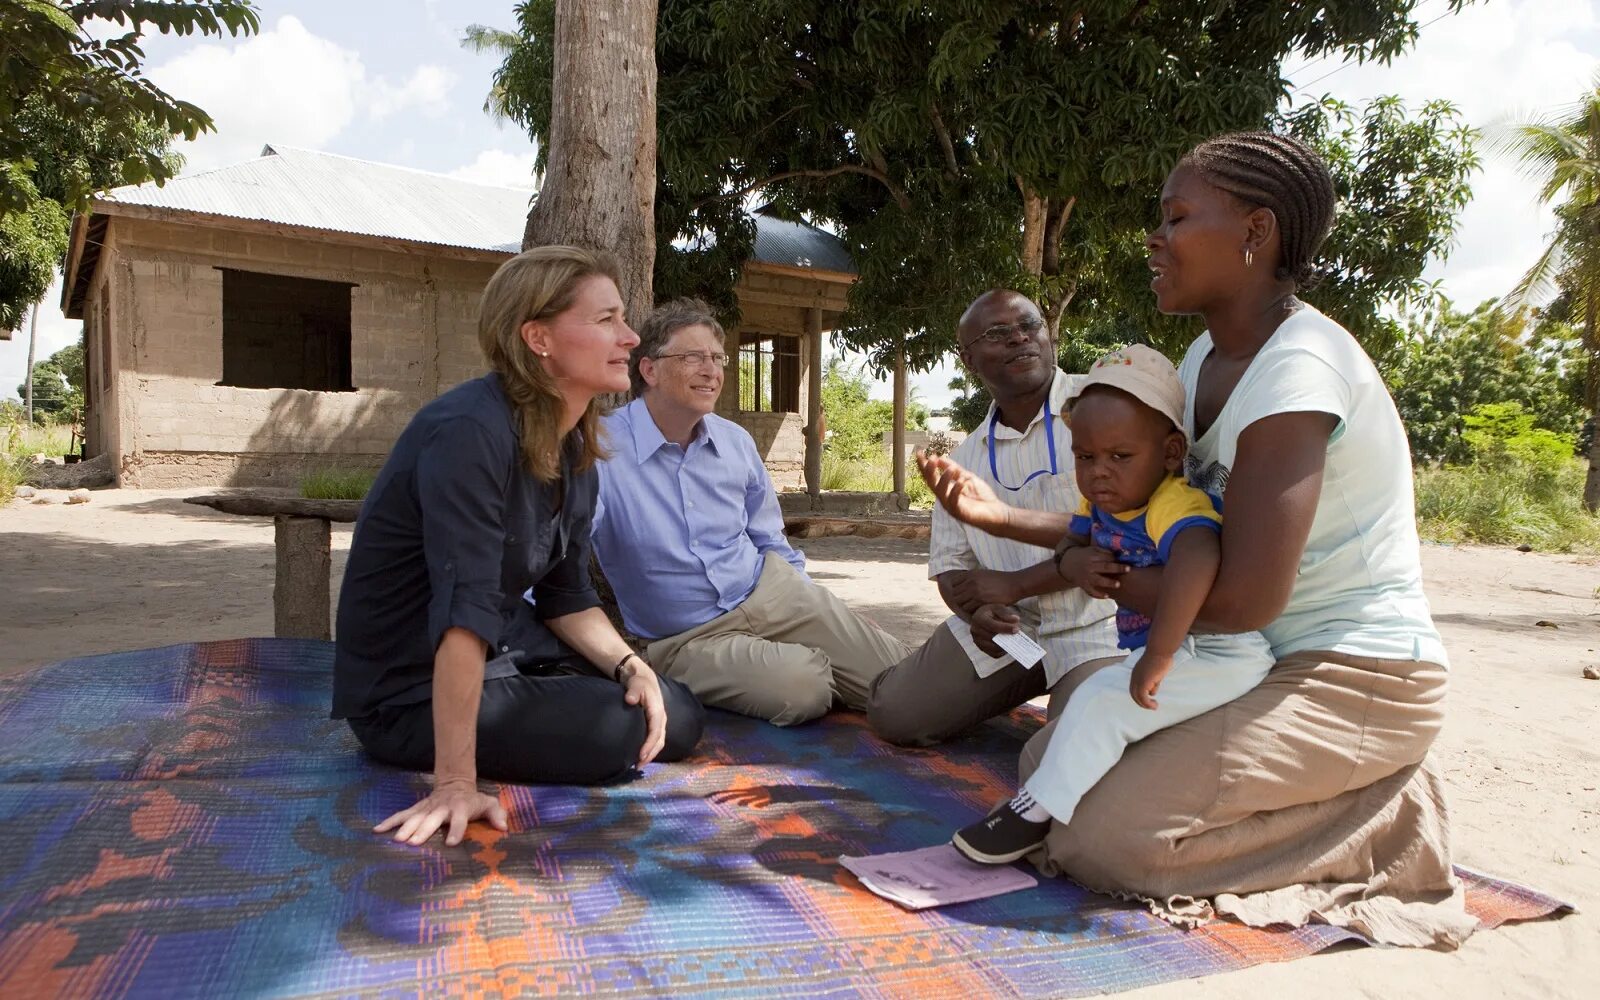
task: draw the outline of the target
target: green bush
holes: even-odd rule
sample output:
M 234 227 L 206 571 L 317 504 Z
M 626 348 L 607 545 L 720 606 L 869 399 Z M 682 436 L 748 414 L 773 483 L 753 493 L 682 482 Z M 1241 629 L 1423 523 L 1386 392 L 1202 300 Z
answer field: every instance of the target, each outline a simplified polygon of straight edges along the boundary
M 1416 478 L 1418 531 L 1426 538 L 1447 542 L 1468 541 L 1492 544 L 1525 544 L 1539 549 L 1561 551 L 1600 548 L 1600 519 L 1588 513 L 1581 502 L 1586 466 L 1573 456 L 1573 438 L 1535 426 L 1535 418 L 1516 403 L 1492 403 L 1479 406 L 1463 418 L 1461 437 L 1471 452 L 1471 464 L 1421 469 Z
M 60 456 L 67 450 L 70 439 L 70 427 L 65 424 L 48 423 L 29 426 L 24 418 L 21 406 L 9 401 L 0 407 L 0 504 L 9 503 L 14 497 L 16 488 L 21 485 L 34 455 Z
M 882 454 L 884 437 L 893 429 L 893 405 L 890 401 L 869 399 L 870 382 L 863 367 L 852 366 L 841 357 L 835 356 L 828 361 L 822 378 L 822 406 L 828 433 L 824 451 L 846 460 L 876 461 L 874 456 Z M 925 430 L 928 410 L 920 403 L 910 398 L 907 405 L 907 429 Z
M 880 450 L 876 453 L 860 458 L 846 458 L 827 450 L 823 453 L 821 475 L 821 489 L 829 491 L 850 491 L 888 493 L 893 491 L 893 469 L 892 458 Z M 918 473 L 913 460 L 907 456 L 906 492 L 912 509 L 931 509 L 934 501 L 931 492 Z
M 1471 443 L 1466 440 L 1468 416 L 1491 404 L 1514 403 L 1528 416 L 1529 426 L 1575 437 L 1586 416 L 1581 400 L 1581 382 L 1572 378 L 1579 356 L 1575 331 L 1562 324 L 1532 321 L 1526 313 L 1508 313 L 1490 301 L 1465 314 L 1444 303 L 1435 314 L 1409 320 L 1406 340 L 1391 356 L 1380 359 L 1380 366 L 1407 431 L 1414 462 L 1464 465 L 1474 461 Z
M 301 483 L 301 496 L 312 499 L 364 499 L 375 479 L 376 473 L 369 469 L 347 469 L 332 468 L 312 471 Z
M 1495 472 L 1480 466 L 1454 466 L 1420 470 L 1416 479 L 1417 524 L 1422 537 L 1433 541 L 1525 545 L 1545 551 L 1600 550 L 1600 519 L 1587 513 L 1581 502 L 1584 468 L 1577 460 L 1568 460 L 1566 467 L 1553 479 L 1542 474 Z

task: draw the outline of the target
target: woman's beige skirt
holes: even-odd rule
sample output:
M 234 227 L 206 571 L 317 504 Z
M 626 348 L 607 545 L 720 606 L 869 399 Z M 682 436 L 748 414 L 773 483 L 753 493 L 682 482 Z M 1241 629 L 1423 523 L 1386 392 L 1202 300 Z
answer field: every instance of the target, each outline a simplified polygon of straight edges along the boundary
M 1122 759 L 1084 798 L 1069 825 L 1057 824 L 1033 861 L 1048 875 L 1065 874 L 1091 888 L 1144 899 L 1157 915 L 1184 926 L 1222 914 L 1254 926 L 1326 923 L 1353 929 L 1381 943 L 1454 948 L 1476 927 L 1451 870 L 1448 819 L 1442 784 L 1426 754 L 1441 726 L 1448 673 L 1436 663 L 1376 659 L 1329 652 L 1300 652 L 1281 659 L 1260 686 L 1228 704 L 1130 745 Z M 1043 756 L 1054 722 L 1029 740 L 1020 763 L 1024 782 Z

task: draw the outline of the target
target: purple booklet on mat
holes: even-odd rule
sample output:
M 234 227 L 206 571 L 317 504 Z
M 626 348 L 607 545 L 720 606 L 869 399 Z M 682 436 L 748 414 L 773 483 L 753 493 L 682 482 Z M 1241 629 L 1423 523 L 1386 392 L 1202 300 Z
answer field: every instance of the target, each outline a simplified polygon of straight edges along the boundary
M 970 861 L 948 843 L 916 850 L 861 857 L 841 856 L 838 861 L 870 891 L 908 909 L 917 910 L 980 899 L 1037 886 L 1036 878 L 1011 865 L 984 865 Z

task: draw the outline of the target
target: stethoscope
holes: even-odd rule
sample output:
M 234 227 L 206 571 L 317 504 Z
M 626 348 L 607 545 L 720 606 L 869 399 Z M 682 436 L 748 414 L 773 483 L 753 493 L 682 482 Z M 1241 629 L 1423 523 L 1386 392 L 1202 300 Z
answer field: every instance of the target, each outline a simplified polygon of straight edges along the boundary
M 1030 474 L 1018 487 L 1010 487 L 1003 483 L 998 474 L 994 433 L 997 424 L 999 409 L 995 408 L 990 418 L 988 434 L 988 458 L 992 476 L 995 483 L 1012 492 L 1018 492 L 1024 488 L 1033 480 L 1043 475 L 1058 475 L 1058 470 L 1053 426 L 1054 420 L 1050 410 L 1050 402 L 1048 395 L 1042 407 L 1050 459 L 1050 469 L 1041 469 Z

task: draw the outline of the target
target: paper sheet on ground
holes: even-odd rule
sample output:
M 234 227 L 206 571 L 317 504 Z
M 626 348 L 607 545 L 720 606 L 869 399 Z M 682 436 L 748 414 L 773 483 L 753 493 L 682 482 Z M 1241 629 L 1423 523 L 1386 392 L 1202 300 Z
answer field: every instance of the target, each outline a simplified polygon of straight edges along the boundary
M 839 862 L 857 877 L 866 888 L 878 895 L 908 909 L 917 910 L 985 898 L 1037 886 L 1037 879 L 1012 865 L 984 865 L 970 861 L 948 843 L 916 850 L 862 857 L 840 856 Z

